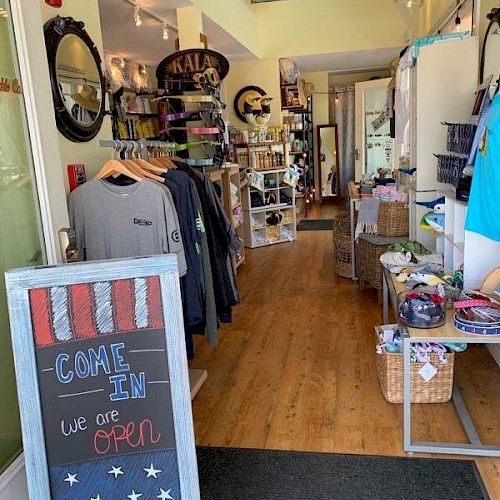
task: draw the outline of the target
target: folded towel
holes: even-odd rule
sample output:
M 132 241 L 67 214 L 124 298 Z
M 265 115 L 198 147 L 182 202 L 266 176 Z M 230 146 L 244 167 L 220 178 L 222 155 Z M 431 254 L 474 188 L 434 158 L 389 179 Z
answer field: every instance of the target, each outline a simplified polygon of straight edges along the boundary
M 379 208 L 380 206 L 380 200 L 373 198 L 366 198 L 361 200 L 357 226 L 356 227 L 356 239 L 358 239 L 359 235 L 364 232 L 373 234 L 377 234 L 378 228 L 377 228 Z

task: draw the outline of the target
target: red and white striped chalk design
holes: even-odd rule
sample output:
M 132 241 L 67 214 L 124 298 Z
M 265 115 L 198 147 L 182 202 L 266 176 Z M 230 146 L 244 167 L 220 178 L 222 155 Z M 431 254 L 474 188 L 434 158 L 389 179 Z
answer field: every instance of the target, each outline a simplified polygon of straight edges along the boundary
M 34 289 L 30 290 L 30 300 L 32 320 L 36 347 L 47 347 L 58 343 L 118 333 L 134 332 L 138 330 L 160 329 L 164 326 L 159 277 L 154 277 L 140 278 Z

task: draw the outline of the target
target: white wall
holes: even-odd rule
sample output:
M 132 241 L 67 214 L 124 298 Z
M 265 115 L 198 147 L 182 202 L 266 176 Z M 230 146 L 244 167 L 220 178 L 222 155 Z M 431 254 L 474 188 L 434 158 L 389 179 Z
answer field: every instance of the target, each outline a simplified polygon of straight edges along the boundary
M 277 59 L 263 59 L 265 60 L 247 61 L 233 61 L 230 65 L 230 70 L 224 81 L 223 97 L 224 101 L 227 105 L 226 114 L 227 118 L 231 124 L 240 129 L 246 130 L 249 126 L 240 120 L 235 113 L 233 103 L 235 97 L 239 90 L 246 86 L 251 85 L 260 87 L 270 96 L 274 98 L 271 104 L 271 117 L 269 125 L 279 124 L 282 120 L 281 109 L 280 80 L 279 63 Z
M 84 143 L 74 143 L 57 132 L 61 155 L 61 161 L 66 191 L 69 191 L 68 185 L 67 164 L 85 164 L 88 179 L 93 177 L 110 155 L 109 149 L 99 148 L 99 139 L 112 139 L 111 118 L 106 115 L 101 129 L 97 136 L 91 141 Z M 46 4 L 43 0 L 39 0 L 44 22 L 57 15 L 70 16 L 85 23 L 85 28 L 97 47 L 103 62 L 102 68 L 105 72 L 102 36 L 98 4 L 98 0 L 66 0 L 61 8 L 53 8 Z

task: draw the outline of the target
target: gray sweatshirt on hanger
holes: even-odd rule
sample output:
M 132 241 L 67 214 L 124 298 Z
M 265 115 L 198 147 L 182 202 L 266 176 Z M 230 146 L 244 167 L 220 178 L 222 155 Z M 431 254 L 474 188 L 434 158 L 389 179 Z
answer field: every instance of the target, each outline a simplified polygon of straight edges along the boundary
M 78 188 L 70 195 L 69 208 L 71 225 L 76 233 L 77 245 L 84 260 L 101 260 L 115 258 L 125 258 L 173 253 L 177 255 L 180 276 L 186 274 L 187 267 L 177 213 L 172 198 L 163 186 L 147 179 L 128 186 L 118 186 L 102 180 L 92 179 Z

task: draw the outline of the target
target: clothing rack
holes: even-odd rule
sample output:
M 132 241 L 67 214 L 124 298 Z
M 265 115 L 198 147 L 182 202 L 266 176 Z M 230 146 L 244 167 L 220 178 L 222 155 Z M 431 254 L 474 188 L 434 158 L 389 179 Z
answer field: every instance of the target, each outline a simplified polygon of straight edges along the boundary
M 148 158 L 148 148 L 160 148 L 165 149 L 169 152 L 174 153 L 176 152 L 175 143 L 156 140 L 149 140 L 144 139 L 140 140 L 100 140 L 100 147 L 108 147 L 116 149 L 121 152 L 130 151 L 135 151 L 140 158 L 147 160 Z
M 136 140 L 100 140 L 100 147 L 109 147 L 116 148 L 121 145 L 130 146 L 135 146 L 144 148 L 159 147 L 175 150 L 175 144 L 171 142 L 167 142 L 158 140 L 153 140 L 140 139 Z
M 147 159 L 147 148 L 156 147 L 170 149 L 174 152 L 175 150 L 175 144 L 169 142 L 150 140 L 100 140 L 100 147 L 121 148 L 122 151 L 135 149 L 139 155 Z M 189 369 L 189 379 L 191 399 L 193 399 L 199 390 L 200 390 L 207 378 L 208 374 L 207 370 L 197 369 Z

